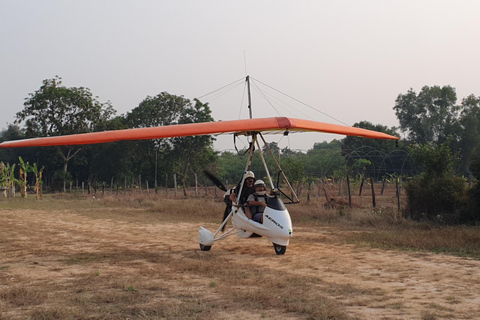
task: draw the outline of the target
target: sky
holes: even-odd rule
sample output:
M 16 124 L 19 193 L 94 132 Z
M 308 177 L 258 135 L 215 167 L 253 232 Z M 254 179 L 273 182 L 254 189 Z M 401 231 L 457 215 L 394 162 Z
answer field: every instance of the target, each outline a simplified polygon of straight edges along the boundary
M 129 112 L 147 97 L 166 92 L 190 99 L 206 97 L 215 120 L 231 120 L 249 118 L 243 84 L 211 101 L 209 93 L 250 75 L 252 79 L 252 117 L 284 116 L 349 125 L 362 121 L 389 126 L 399 126 L 393 109 L 397 95 L 406 93 L 411 88 L 418 93 L 424 85 L 450 85 L 457 90 L 458 101 L 471 94 L 480 96 L 480 0 L 413 0 L 391 1 L 380 0 L 296 1 L 278 0 L 186 0 L 178 1 L 70 0 L 0 0 L 0 130 L 14 122 L 16 113 L 22 110 L 25 99 L 41 87 L 43 80 L 61 76 L 66 87 L 86 87 L 102 102 L 110 101 L 118 116 Z M 296 133 L 287 137 L 273 136 L 269 139 L 293 150 L 308 150 L 317 142 L 344 138 L 336 135 Z M 271 94 L 281 92 L 302 103 L 290 104 L 288 96 L 280 95 L 285 107 L 275 107 L 267 91 L 269 87 Z M 215 143 L 216 150 L 230 150 L 234 148 L 232 136 L 221 136 Z

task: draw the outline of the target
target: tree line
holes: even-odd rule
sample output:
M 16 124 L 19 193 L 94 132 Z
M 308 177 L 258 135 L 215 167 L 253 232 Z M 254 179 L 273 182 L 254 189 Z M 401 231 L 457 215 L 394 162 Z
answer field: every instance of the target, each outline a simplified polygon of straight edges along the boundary
M 403 137 L 398 146 L 389 141 L 350 137 L 328 142 L 317 142 L 306 152 L 293 151 L 287 148 L 281 149 L 273 142 L 268 145 L 280 161 L 284 170 L 293 181 L 309 181 L 316 178 L 336 177 L 347 174 L 356 177 L 379 179 L 394 175 L 415 177 L 428 171 L 428 161 L 437 150 L 448 147 L 452 158 L 447 170 L 457 177 L 473 178 L 475 174 L 473 167 L 480 142 L 480 97 L 470 95 L 458 102 L 455 88 L 448 86 L 424 86 L 418 94 L 412 89 L 397 96 L 393 109 L 400 123 L 399 127 L 388 127 L 363 120 L 353 126 L 387 133 Z M 176 174 L 181 186 L 186 187 L 193 183 L 194 175 L 208 169 L 233 186 L 237 183 L 244 169 L 245 161 L 240 152 L 216 152 L 213 148 L 214 137 L 210 136 L 196 136 L 149 140 L 123 141 L 94 145 L 7 149 L 0 149 L 0 160 L 6 163 L 17 164 L 19 157 L 44 168 L 43 174 L 45 183 L 52 190 L 63 190 L 69 183 L 132 180 L 140 176 L 152 186 L 167 186 L 173 183 L 172 175 Z M 44 80 L 39 89 L 26 97 L 23 110 L 17 113 L 14 123 L 1 133 L 1 141 L 46 136 L 52 136 L 111 130 L 214 121 L 208 104 L 163 92 L 153 96 L 148 96 L 129 112 L 119 116 L 110 102 L 101 102 L 86 87 L 64 87 L 59 76 Z M 265 176 L 259 159 L 254 159 L 252 168 L 261 177 Z M 429 156 L 419 156 L 418 150 L 423 146 Z

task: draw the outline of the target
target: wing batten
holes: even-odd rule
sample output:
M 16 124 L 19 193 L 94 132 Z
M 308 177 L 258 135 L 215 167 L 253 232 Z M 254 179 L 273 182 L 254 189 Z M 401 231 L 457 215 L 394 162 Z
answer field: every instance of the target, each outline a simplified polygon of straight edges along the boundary
M 166 138 L 202 135 L 237 134 L 247 134 L 250 132 L 277 133 L 282 133 L 286 130 L 296 132 L 318 132 L 329 133 L 378 139 L 387 139 L 398 140 L 398 138 L 387 134 L 360 128 L 324 123 L 310 120 L 296 119 L 284 117 L 275 117 L 271 118 L 265 118 L 237 120 L 171 125 L 169 126 L 127 129 L 59 136 L 28 139 L 4 142 L 0 144 L 0 148 L 46 146 L 94 144 L 124 140 L 140 140 Z

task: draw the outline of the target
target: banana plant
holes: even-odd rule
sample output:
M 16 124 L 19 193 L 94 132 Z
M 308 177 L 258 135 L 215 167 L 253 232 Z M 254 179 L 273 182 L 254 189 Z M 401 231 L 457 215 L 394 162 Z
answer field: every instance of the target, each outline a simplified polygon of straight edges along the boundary
M 43 187 L 42 189 L 43 184 L 42 177 L 43 171 L 45 167 L 44 166 L 39 170 L 37 165 L 35 162 L 34 165 L 32 167 L 32 171 L 35 175 L 36 179 L 35 184 L 36 197 L 38 201 L 39 200 L 43 199 Z
M 0 162 L 0 186 L 6 189 L 5 192 L 8 193 L 8 197 L 13 197 L 14 195 L 15 188 L 15 184 L 17 181 L 14 176 L 15 167 L 17 167 L 14 165 L 10 166 L 7 162 L 6 166 L 3 162 Z
M 20 188 L 20 192 L 23 198 L 27 198 L 27 188 L 28 184 L 27 180 L 27 176 L 29 172 L 32 172 L 33 168 L 29 163 L 30 162 L 26 162 L 21 158 L 23 157 L 19 157 L 20 164 L 19 162 L 20 171 L 19 169 L 20 175 L 20 179 L 16 181 L 19 184 Z
M 6 165 L 2 162 L 0 162 L 0 187 L 4 192 L 4 196 L 6 196 L 6 187 L 7 189 L 6 183 L 5 166 Z

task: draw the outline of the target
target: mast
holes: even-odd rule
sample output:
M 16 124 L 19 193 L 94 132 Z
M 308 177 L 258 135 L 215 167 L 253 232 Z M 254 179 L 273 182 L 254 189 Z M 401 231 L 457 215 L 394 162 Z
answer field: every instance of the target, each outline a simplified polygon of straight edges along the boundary
M 250 119 L 252 119 L 252 115 L 251 100 L 250 84 L 250 80 L 248 75 L 247 75 L 246 79 L 248 91 L 248 103 L 249 113 Z

